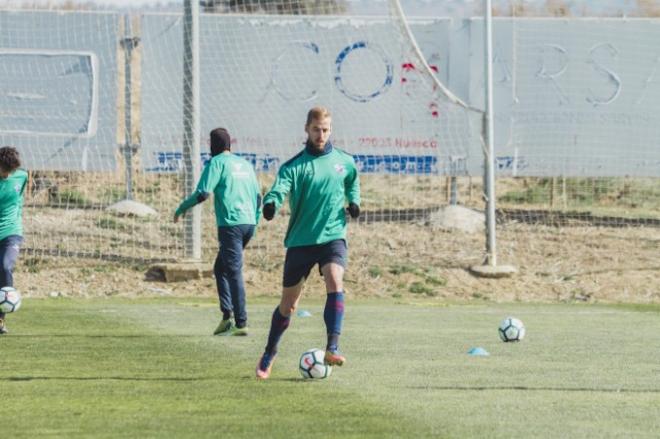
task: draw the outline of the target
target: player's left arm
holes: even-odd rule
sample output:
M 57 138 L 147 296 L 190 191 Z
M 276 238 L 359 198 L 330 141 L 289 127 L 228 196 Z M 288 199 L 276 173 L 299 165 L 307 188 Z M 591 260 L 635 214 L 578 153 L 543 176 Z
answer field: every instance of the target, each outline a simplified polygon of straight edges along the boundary
M 181 203 L 174 213 L 174 223 L 178 222 L 179 217 L 185 214 L 187 210 L 203 202 L 210 197 L 210 194 L 217 185 L 220 179 L 221 174 L 216 162 L 209 162 L 203 171 L 195 191 Z
M 348 202 L 348 211 L 352 218 L 357 218 L 360 213 L 360 183 L 359 174 L 354 160 L 351 156 L 349 164 L 347 167 L 348 171 L 344 181 L 345 191 L 345 195 Z
M 269 221 L 273 219 L 276 212 L 282 205 L 292 186 L 294 177 L 294 171 L 286 163 L 280 167 L 277 176 L 271 188 L 262 200 L 263 204 L 262 212 L 265 219 Z

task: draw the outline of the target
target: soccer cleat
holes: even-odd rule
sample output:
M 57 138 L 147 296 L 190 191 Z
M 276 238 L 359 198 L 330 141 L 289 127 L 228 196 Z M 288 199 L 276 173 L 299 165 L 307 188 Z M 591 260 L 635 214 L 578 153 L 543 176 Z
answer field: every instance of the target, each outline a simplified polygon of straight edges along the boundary
M 231 319 L 223 319 L 218 326 L 214 331 L 213 335 L 227 335 L 228 332 L 230 332 L 233 326 L 232 321 Z
M 324 363 L 328 365 L 335 366 L 341 366 L 346 362 L 346 358 L 337 351 L 326 351 L 325 354 L 324 359 Z
M 259 361 L 256 368 L 256 376 L 257 380 L 264 380 L 268 379 L 271 373 L 272 367 L 276 354 L 269 354 L 264 352 Z
M 231 328 L 226 335 L 231 336 L 247 336 L 249 330 L 247 326 L 242 327 L 240 328 L 236 326 L 232 326 Z
M 8 329 L 7 329 L 3 318 L 0 318 L 0 335 L 9 333 L 8 332 Z

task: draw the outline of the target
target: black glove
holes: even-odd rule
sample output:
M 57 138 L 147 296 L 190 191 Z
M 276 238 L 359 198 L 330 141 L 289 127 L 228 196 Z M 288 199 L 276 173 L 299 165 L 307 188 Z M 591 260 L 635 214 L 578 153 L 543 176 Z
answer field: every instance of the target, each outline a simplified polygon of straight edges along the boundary
M 354 219 L 358 218 L 360 214 L 360 209 L 358 205 L 352 202 L 349 205 L 347 209 L 351 217 Z
M 271 203 L 264 204 L 263 209 L 263 215 L 265 219 L 269 221 L 272 220 L 275 215 L 275 204 L 271 202 Z

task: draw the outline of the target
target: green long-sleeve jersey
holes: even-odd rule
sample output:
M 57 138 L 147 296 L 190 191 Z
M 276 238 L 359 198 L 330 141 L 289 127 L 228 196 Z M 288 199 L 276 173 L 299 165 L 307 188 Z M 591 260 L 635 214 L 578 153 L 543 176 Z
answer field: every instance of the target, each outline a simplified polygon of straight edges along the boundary
M 0 179 L 0 240 L 12 235 L 17 235 L 22 236 L 23 232 L 22 219 L 22 213 L 24 193 L 27 182 L 28 176 L 27 172 L 21 169 L 17 169 L 5 179 Z
M 291 214 L 284 243 L 286 248 L 326 243 L 338 239 L 346 239 L 346 221 L 345 210 L 346 202 L 360 205 L 360 187 L 358 171 L 352 156 L 328 144 L 325 148 L 325 153 L 321 155 L 313 155 L 306 149 L 295 156 L 280 167 L 277 177 L 271 189 L 264 197 L 264 204 L 275 203 L 276 210 L 280 208 L 288 194 Z
M 214 193 L 214 206 L 217 226 L 257 225 L 260 213 L 260 188 L 252 165 L 243 158 L 227 152 L 219 154 L 211 158 L 204 168 L 196 189 L 191 195 L 182 202 L 176 211 L 177 216 L 181 215 L 192 207 L 208 198 L 209 194 Z

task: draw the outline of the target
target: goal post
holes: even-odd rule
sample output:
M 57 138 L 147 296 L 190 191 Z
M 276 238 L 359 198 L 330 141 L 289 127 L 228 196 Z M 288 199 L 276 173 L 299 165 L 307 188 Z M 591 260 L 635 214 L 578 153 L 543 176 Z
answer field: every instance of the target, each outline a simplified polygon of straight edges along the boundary
M 197 0 L 184 0 L 183 33 L 183 110 L 182 114 L 183 124 L 183 164 L 184 192 L 181 196 L 186 197 L 194 191 L 200 175 L 200 142 L 201 138 L 200 125 L 201 116 L 200 111 L 200 47 L 199 36 L 200 32 L 199 7 Z M 202 230 L 201 225 L 202 219 L 200 206 L 194 206 L 184 219 L 184 256 L 196 260 L 201 259 L 201 236 Z
M 597 259 L 611 269 L 647 265 L 660 222 L 658 114 L 653 105 L 660 99 L 659 27 L 652 11 L 627 11 L 627 17 L 586 14 L 571 5 L 550 11 L 520 0 L 493 2 L 492 55 L 486 58 L 485 2 L 356 1 L 332 0 L 209 0 L 200 5 L 198 57 L 187 56 L 194 49 L 184 41 L 184 3 L 131 8 L 131 30 L 124 23 L 127 10 L 102 10 L 37 10 L 23 1 L 24 9 L 0 10 L 0 143 L 17 147 L 32 178 L 25 208 L 25 247 L 30 252 L 139 260 L 181 259 L 195 254 L 193 239 L 198 239 L 200 259 L 208 261 L 218 252 L 211 203 L 202 203 L 198 233 L 171 219 L 174 209 L 195 183 L 194 167 L 202 168 L 210 156 L 207 140 L 209 131 L 222 125 L 231 133 L 233 150 L 253 163 L 264 191 L 269 188 L 280 165 L 303 148 L 305 115 L 313 105 L 328 106 L 333 116 L 333 145 L 352 154 L 361 172 L 363 216 L 349 228 L 349 240 L 369 247 L 355 253 L 360 278 L 367 276 L 372 256 L 386 267 L 392 258 L 420 268 L 415 276 L 424 277 L 424 269 L 453 272 L 483 263 L 511 263 L 527 273 L 550 273 L 551 278 L 569 279 L 585 257 Z M 261 223 L 252 253 L 261 265 L 280 255 L 287 211 L 279 221 Z M 640 251 L 628 257 L 594 251 L 591 235 L 636 247 Z M 155 209 L 146 216 L 125 215 L 107 209 L 128 195 Z M 198 59 L 198 112 L 194 98 L 185 98 L 197 87 L 185 67 Z M 484 210 L 497 234 L 497 251 L 486 236 Z M 483 128 L 488 100 L 492 101 L 494 134 Z M 121 41 L 138 37 L 127 67 Z M 477 218 L 451 217 L 455 206 L 477 214 Z M 529 263 L 529 252 L 550 263 Z M 571 251 L 567 243 L 582 243 L 581 251 Z M 486 82 L 488 66 L 492 72 L 492 88 Z M 492 177 L 497 186 L 483 184 Z

